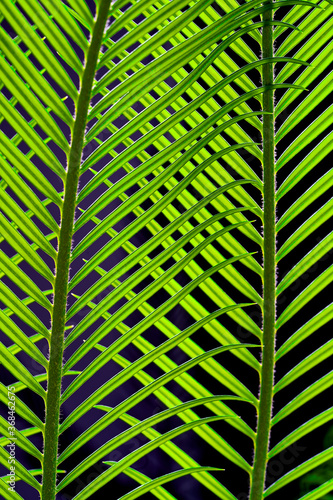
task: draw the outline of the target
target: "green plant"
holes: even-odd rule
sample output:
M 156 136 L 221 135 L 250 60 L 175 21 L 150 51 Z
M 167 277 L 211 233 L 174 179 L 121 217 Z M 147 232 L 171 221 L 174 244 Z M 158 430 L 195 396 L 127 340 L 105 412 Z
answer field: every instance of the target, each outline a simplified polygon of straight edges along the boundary
M 320 485 L 326 483 L 327 487 L 326 491 L 322 491 L 321 496 L 321 500 L 332 500 L 332 493 L 328 493 L 333 490 L 329 486 L 332 482 L 332 469 L 333 463 L 332 459 L 321 465 L 302 477 L 300 481 L 300 491 L 302 496 L 310 492 L 315 486 Z M 329 430 L 325 436 L 324 443 L 324 448 L 329 448 L 332 444 L 333 432 L 333 428 L 331 426 Z
M 332 182 L 331 172 L 327 172 L 296 200 L 289 194 L 330 153 L 332 135 L 326 135 L 332 116 L 330 108 L 311 116 L 328 95 L 333 81 L 327 71 L 331 52 L 332 4 L 302 0 L 259 3 L 254 0 L 239 5 L 236 1 L 100 0 L 88 5 L 84 0 L 2 0 L 1 56 L 2 74 L 1 189 L 1 239 L 6 245 L 0 254 L 2 309 L 0 314 L 1 328 L 10 341 L 0 344 L 2 364 L 11 375 L 9 390 L 1 383 L 1 401 L 15 400 L 15 414 L 26 423 L 14 431 L 15 443 L 24 458 L 15 462 L 16 487 L 8 486 L 6 476 L 0 479 L 0 491 L 4 498 L 22 499 L 18 491 L 22 482 L 38 491 L 43 500 L 51 500 L 95 464 L 103 462 L 104 471 L 74 496 L 79 500 L 89 497 L 122 473 L 141 486 L 120 497 L 129 500 L 150 492 L 159 499 L 175 499 L 163 484 L 191 473 L 214 498 L 236 500 L 233 492 L 223 485 L 220 463 L 204 468 L 171 439 L 191 429 L 222 457 L 250 476 L 250 500 L 266 498 L 302 475 L 332 458 L 332 447 L 306 460 L 265 489 L 267 461 L 332 418 L 332 408 L 312 417 L 269 449 L 270 429 L 331 385 L 331 372 L 319 377 L 271 418 L 273 396 L 332 355 L 332 339 L 316 349 L 274 384 L 274 369 L 281 359 L 332 318 L 332 304 L 316 312 L 275 351 L 276 331 L 296 316 L 332 281 L 332 266 L 322 272 L 276 317 L 277 298 L 333 249 L 331 232 L 303 255 L 301 247 L 332 215 L 333 205 L 330 199 L 308 217 L 308 209 L 324 199 Z M 159 447 L 182 468 L 153 480 L 135 468 L 136 460 Z M 92 450 L 70 472 L 62 465 L 119 420 L 128 427 Z M 253 468 L 214 424 L 222 419 L 246 441 L 253 441 L 254 461 Z M 139 419 L 130 413 L 133 408 L 154 393 L 164 411 Z M 132 438 L 143 435 L 148 441 L 115 461 L 108 455 Z M 1 418 L 1 464 L 10 469 L 7 447 L 11 441 L 5 416 Z M 290 271 L 276 284 L 277 261 L 288 258 L 295 248 L 300 255 Z M 307 218 L 276 251 L 276 234 L 305 213 Z M 58 454 L 59 439 L 82 419 L 83 431 Z M 129 380 L 140 382 L 138 388 L 111 407 L 112 395 Z M 184 329 L 169 317 L 178 303 L 194 322 Z M 33 392 L 45 403 L 45 424 L 24 394 Z M 260 381 L 259 400 L 247 386 L 242 373 L 254 372 Z M 176 415 L 183 424 L 166 432 L 156 431 L 154 425 Z M 60 408 L 83 392 L 87 395 L 59 423 Z M 331 479 L 301 499 L 313 500 L 333 489 Z M 255 412 L 259 415 L 257 433 L 237 412 Z M 290 206 L 276 223 L 276 204 L 288 196 Z M 186 403 L 166 385 L 173 380 L 188 394 Z M 211 377 L 224 387 L 225 396 L 215 396 L 209 388 Z M 35 458 L 42 465 L 31 471 L 25 466 L 26 454 Z M 95 375 L 111 371 L 100 386 L 90 390 Z M 177 365 L 171 350 L 176 346 L 187 360 Z M 292 137 L 282 154 L 276 159 L 276 144 Z M 201 339 L 209 335 L 215 347 L 202 348 Z M 211 416 L 198 418 L 199 405 L 207 407 Z M 283 168 L 289 171 L 276 186 L 276 174 Z M 276 132 L 275 123 L 287 109 L 289 113 Z M 253 318 L 262 311 L 263 332 Z M 224 361 L 227 354 L 236 368 L 236 374 Z M 199 363 L 208 378 L 192 371 Z M 278 20 L 272 18 L 278 8 L 286 9 Z M 263 281 L 263 297 L 257 290 L 258 279 Z M 249 335 L 246 344 L 235 331 Z M 38 374 L 31 367 L 33 362 L 44 371 Z M 141 356 L 132 360 L 130 346 Z M 156 381 L 149 370 L 150 365 L 157 369 Z M 282 68 L 275 78 L 274 69 L 278 63 Z M 262 48 L 262 59 L 253 51 Z M 114 365 L 121 370 L 110 376 Z M 197 291 L 207 297 L 200 302 Z M 263 164 L 263 182 L 258 171 Z M 274 103 L 275 92 L 282 98 Z M 303 90 L 314 84 L 309 94 Z

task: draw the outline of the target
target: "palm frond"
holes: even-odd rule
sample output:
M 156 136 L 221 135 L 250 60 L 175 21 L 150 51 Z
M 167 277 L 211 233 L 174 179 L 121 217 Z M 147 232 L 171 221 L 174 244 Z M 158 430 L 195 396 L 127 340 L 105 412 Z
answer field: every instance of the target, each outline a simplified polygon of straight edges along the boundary
M 332 3 L 325 0 L 246 1 L 170 0 L 67 0 L 4 0 L 1 14 L 0 223 L 1 360 L 6 378 L 0 385 L 0 400 L 7 406 L 10 394 L 20 421 L 12 437 L 4 414 L 0 416 L 0 491 L 3 498 L 18 499 L 35 494 L 43 500 L 55 500 L 68 492 L 77 500 L 105 494 L 128 500 L 151 494 L 162 500 L 182 500 L 172 480 L 191 481 L 202 488 L 196 497 L 233 500 L 247 489 L 232 481 L 233 470 L 250 480 L 249 500 L 261 500 L 286 489 L 303 475 L 332 459 L 332 448 L 313 451 L 268 484 L 264 479 L 274 458 L 332 421 L 332 408 L 320 406 L 295 423 L 297 414 L 332 386 L 332 372 L 324 372 L 332 355 L 332 339 L 322 336 L 315 343 L 313 334 L 324 330 L 332 318 L 333 308 L 325 298 L 332 281 L 332 266 L 323 264 L 333 242 L 327 224 L 332 215 L 332 174 L 323 164 L 332 148 L 332 108 L 327 104 L 332 91 L 331 59 Z M 157 472 L 140 467 L 140 458 L 165 456 L 172 469 Z M 18 451 L 15 464 L 16 487 L 8 490 L 8 447 L 14 441 Z M 205 466 L 189 448 L 189 434 L 216 462 Z M 332 480 L 328 479 L 301 499 L 313 500 L 332 491 Z M 99 476 L 75 492 L 75 483 L 98 463 Z M 277 264 L 286 273 L 276 283 Z M 247 449 L 254 451 L 253 466 Z M 124 475 L 127 489 L 120 489 Z M 151 400 L 159 407 L 152 411 Z

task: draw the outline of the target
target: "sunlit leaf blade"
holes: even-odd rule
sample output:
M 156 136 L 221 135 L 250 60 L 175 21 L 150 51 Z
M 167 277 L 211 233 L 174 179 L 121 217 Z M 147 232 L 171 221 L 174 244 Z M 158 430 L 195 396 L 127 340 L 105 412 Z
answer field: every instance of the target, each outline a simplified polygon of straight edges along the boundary
M 203 471 L 199 474 L 196 474 L 196 479 L 200 482 L 206 486 L 213 492 L 220 497 L 222 497 L 228 500 L 235 500 L 235 497 L 220 483 L 214 478 L 210 475 Z M 144 484 L 152 480 L 147 476 L 141 473 L 130 467 L 128 467 L 122 472 L 132 479 L 139 483 Z M 163 488 L 164 491 L 162 491 L 162 487 L 158 487 L 150 492 L 154 495 L 154 496 L 162 500 L 170 500 L 175 498 Z M 192 466 L 196 466 L 195 462 L 189 456 L 185 454 L 187 463 L 191 464 L 193 462 Z M 161 449 L 166 448 L 173 445 L 171 442 L 161 446 Z M 116 462 L 108 462 L 110 465 Z M 207 474 L 208 480 L 204 479 Z M 170 453 L 169 449 L 167 453 Z
M 332 49 L 332 42 L 325 45 L 326 39 L 322 29 L 318 31 L 318 36 L 320 43 L 324 45 L 323 50 L 318 55 L 308 68 L 303 71 L 300 77 L 296 80 L 298 84 L 302 84 L 306 87 L 312 83 L 326 68 L 329 64 L 329 55 Z M 302 91 L 292 90 L 287 90 L 277 105 L 276 110 L 277 116 L 300 95 Z M 300 54 L 299 55 L 300 58 L 307 60 L 311 57 L 312 53 L 318 50 L 318 46 L 313 45 L 311 38 L 308 43 L 304 45 Z M 287 75 L 289 76 L 292 71 L 296 69 L 294 65 L 286 65 L 281 72 L 277 76 L 276 81 L 280 82 L 285 81 Z M 327 27 L 326 36 L 329 37 L 331 28 L 333 23 L 330 19 Z M 280 135 L 284 129 L 285 124 L 283 124 L 278 131 Z
M 25 419 L 26 421 L 30 423 L 41 431 L 43 430 L 44 426 L 42 422 L 32 411 L 18 396 L 15 396 L 15 409 L 16 413 Z M 0 399 L 7 407 L 8 403 L 8 389 L 0 382 Z
M 314 230 L 319 227 L 327 220 L 332 216 L 333 212 L 333 208 L 332 199 L 327 202 L 316 212 L 311 216 L 290 236 L 286 242 L 282 245 L 277 253 L 277 259 L 278 261 L 285 257 L 290 251 L 296 247 L 306 238 L 311 235 Z
M 129 240 L 132 235 L 136 232 L 138 227 L 142 227 L 152 221 L 153 218 L 171 202 L 175 199 L 177 195 L 183 186 L 179 188 L 171 191 L 149 210 L 146 211 L 123 231 L 119 235 L 117 238 L 113 238 L 112 243 L 107 246 L 103 247 L 103 252 L 107 257 L 106 248 L 111 254 L 112 247 L 117 248 L 116 245 L 120 246 L 123 241 Z M 126 213 L 130 211 L 132 207 L 132 203 L 135 201 L 138 206 L 139 200 L 133 200 L 130 198 L 128 203 L 123 203 L 120 208 L 113 213 L 102 222 L 99 223 L 89 234 L 94 239 L 98 235 L 102 234 L 109 230 L 115 224 L 119 221 L 123 211 Z M 177 228 L 181 227 L 187 220 L 216 197 L 233 187 L 233 185 L 227 185 L 207 196 L 193 207 L 193 209 L 189 210 L 187 215 L 183 215 L 177 223 Z M 89 261 L 89 266 L 93 269 L 93 264 L 99 265 L 101 260 L 100 252 Z M 87 237 L 75 250 L 75 255 L 80 255 L 81 251 L 85 249 L 85 244 L 89 241 Z M 80 272 L 72 278 L 70 286 L 73 287 L 79 282 L 79 278 L 83 271 Z M 168 237 L 167 231 L 162 234 L 161 242 Z M 239 180 L 237 183 L 232 183 L 236 186 L 243 182 Z M 203 223 L 208 227 L 209 225 L 209 220 Z M 226 212 L 225 215 L 227 217 L 233 214 Z M 195 172 L 193 175 L 188 177 L 195 177 Z M 187 184 L 187 178 L 184 183 Z
M 27 437 L 33 435 L 40 432 L 40 429 L 36 428 L 30 428 L 23 431 L 16 430 L 12 431 L 16 440 L 13 440 L 10 435 L 7 439 L 2 437 L 0 441 L 2 447 L 6 447 L 9 443 L 13 443 L 15 441 L 15 445 L 19 446 L 19 447 L 38 459 L 41 462 L 43 458 L 41 453 L 32 443 Z M 0 429 L 1 433 L 5 436 L 9 434 L 8 423 L 2 416 L 0 419 Z
M 0 478 L 0 491 L 3 496 L 4 499 L 9 500 L 24 500 L 23 497 L 16 492 L 15 489 L 11 490 L 8 489 L 8 482 L 7 482 L 2 478 Z
M 189 409 L 199 405 L 226 399 L 238 399 L 231 396 L 221 397 L 209 397 L 187 402 L 171 408 L 150 417 L 144 421 L 140 421 L 126 414 L 121 414 L 121 419 L 130 425 L 131 427 L 106 443 L 98 450 L 85 460 L 62 481 L 59 485 L 59 490 L 64 487 L 84 470 L 86 470 L 97 457 L 102 457 L 105 453 L 119 446 L 132 436 L 142 433 L 151 440 L 162 437 L 164 435 L 149 427 L 177 413 L 187 415 L 187 418 L 184 419 L 185 423 L 189 423 L 194 420 L 190 418 L 191 412 L 186 411 Z M 191 458 L 174 444 L 170 442 L 167 442 L 160 447 L 165 451 L 178 463 L 183 466 L 191 466 L 196 465 L 195 461 Z M 226 455 L 236 463 L 246 469 L 250 467 L 238 453 L 225 443 L 222 448 Z M 82 442 L 78 441 L 69 446 L 59 458 L 61 462 L 72 453 L 81 447 Z M 206 475 L 200 480 L 204 484 L 209 485 L 213 484 L 213 489 L 219 489 L 210 475 Z M 96 408 L 101 409 L 108 412 L 112 412 L 113 408 L 97 405 Z M 193 417 L 196 414 L 192 413 Z
M 157 233 L 144 244 L 137 248 L 129 243 L 127 245 L 123 244 L 123 248 L 129 251 L 129 256 L 122 260 L 121 265 L 121 273 L 123 273 L 137 263 L 148 262 L 151 260 L 147 255 L 147 250 L 151 251 L 160 244 L 164 245 L 166 240 L 173 241 L 171 235 L 177 228 L 183 233 L 183 223 L 187 223 L 192 214 L 196 213 L 198 207 L 194 206 L 193 208 L 185 212 L 178 218 L 174 224 L 170 224 Z M 116 272 L 119 268 L 115 268 L 112 273 L 104 273 L 104 278 L 99 280 L 82 296 L 75 302 L 68 312 L 67 318 L 71 317 L 81 308 L 91 300 L 109 285 L 116 281 Z M 199 228 L 208 230 L 212 225 L 223 217 L 236 213 L 243 209 L 240 208 L 218 214 L 198 225 L 196 230 L 189 231 L 182 239 L 183 242 L 191 240 L 201 240 L 200 235 L 197 231 Z M 246 280 L 242 280 L 242 276 L 238 275 L 236 279 L 238 285 L 242 284 L 249 297 L 260 302 L 260 298 L 252 288 L 248 284 Z M 117 232 L 111 229 L 107 233 L 116 238 Z M 99 273 L 99 266 L 95 265 L 93 269 Z M 95 257 L 88 261 L 86 267 L 91 266 L 91 262 Z M 179 251 L 175 253 L 175 258 L 178 260 Z M 112 245 L 106 245 L 110 250 Z M 241 227 L 237 224 L 233 227 Z
M 15 393 L 25 390 L 27 388 L 27 384 L 21 381 L 17 382 L 14 382 L 12 386 L 14 389 Z M 37 382 L 45 382 L 47 379 L 47 373 L 44 373 L 37 375 L 34 377 Z M 66 373 L 66 376 L 75 375 L 77 375 L 81 373 L 79 371 L 71 370 Z M 19 348 L 15 345 L 13 350 L 13 346 L 10 347 L 10 351 L 15 353 L 20 352 L 20 348 Z
M 79 27 L 75 20 L 74 13 L 75 11 L 71 11 L 68 9 L 66 4 L 60 4 L 55 0 L 42 0 L 41 2 L 47 9 L 63 29 L 67 32 L 70 37 L 80 48 L 86 52 L 88 49 L 88 43 L 83 31 Z M 69 4 L 73 3 L 77 12 L 86 15 L 86 20 L 91 20 L 91 14 L 85 3 L 83 2 L 73 0 L 72 2 L 69 0 Z M 79 73 L 82 69 L 81 64 L 80 63 Z M 75 57 L 72 53 L 71 57 Z
M 323 273 L 313 280 L 311 284 L 302 291 L 288 306 L 282 313 L 277 321 L 276 326 L 278 328 L 293 317 L 297 312 L 301 309 L 314 297 L 332 282 L 333 278 L 333 266 L 329 266 Z
M 322 100 L 324 100 L 327 95 L 331 93 L 333 87 L 332 80 L 332 74 L 330 74 L 325 77 L 315 89 L 311 92 L 309 94 L 306 99 L 303 100 L 301 105 L 299 105 L 293 113 L 291 117 L 286 120 L 281 127 L 276 135 L 276 139 L 277 143 L 280 140 L 314 109 L 314 108 L 318 106 Z M 332 46 L 333 49 L 333 43 Z
M 50 183 L 24 154 L 12 143 L 2 131 L 1 133 L 1 151 L 13 165 L 16 168 L 25 176 L 27 180 L 34 184 L 35 187 L 59 206 L 62 206 L 62 201 L 59 195 Z
M 284 181 L 281 185 L 277 191 L 277 198 L 278 200 L 287 194 L 297 183 L 299 181 L 317 165 L 331 150 L 331 146 L 333 137 L 333 133 L 330 133 L 316 145 L 310 153 L 304 158 Z
M 35 215 L 48 227 L 57 234 L 59 230 L 58 226 L 53 218 L 33 191 L 10 166 L 7 162 L 0 157 L 0 161 L 2 177 L 14 192 L 20 196 L 23 203 L 34 212 Z
M 170 339 L 164 342 L 132 364 L 129 369 L 128 378 L 129 378 L 136 372 L 147 366 L 151 362 L 177 345 L 180 344 L 200 328 L 207 322 L 228 311 L 240 308 L 250 304 L 240 304 L 237 306 L 232 306 L 219 311 L 215 314 L 212 314 L 184 330 L 184 331 L 174 336 Z M 62 401 L 64 401 L 70 396 L 84 383 L 89 379 L 91 375 L 103 367 L 108 361 L 114 357 L 114 346 L 111 345 L 90 364 L 72 383 L 65 391 L 62 395 Z M 126 379 L 123 371 L 119 376 L 114 376 L 113 381 L 115 385 L 118 383 L 117 379 L 119 378 L 123 379 L 123 384 Z M 128 331 L 127 337 L 131 337 L 132 332 Z M 140 332 L 144 332 L 143 328 Z
M 60 55 L 67 63 L 71 67 L 79 74 L 82 74 L 82 65 L 75 51 L 61 31 L 57 26 L 49 17 L 40 4 L 36 5 L 32 0 L 20 0 L 23 8 L 32 20 L 35 25 L 40 29 L 49 42 Z M 69 88 L 71 82 L 67 76 Z
M 68 75 L 49 49 L 42 41 L 40 37 L 34 31 L 30 29 L 30 26 L 24 16 L 20 15 L 18 10 L 14 8 L 14 4 L 9 0 L 4 0 L 3 6 L 5 17 L 20 37 L 26 41 L 28 47 L 35 53 L 39 60 L 49 73 L 57 84 L 61 86 L 74 100 L 77 95 L 77 91 L 73 83 Z M 46 23 L 46 24 L 50 23 L 49 18 Z M 25 35 L 29 33 L 29 37 Z
M 78 16 L 79 20 L 84 22 L 84 24 L 88 27 L 89 31 L 91 31 L 94 24 L 94 19 L 92 14 L 87 4 L 86 3 L 79 0 L 68 0 L 69 5 L 71 5 L 73 9 L 72 14 Z
M 19 73 L 21 73 L 24 78 L 36 94 L 43 100 L 46 105 L 50 106 L 53 111 L 69 126 L 73 123 L 73 119 L 68 109 L 51 86 L 46 84 L 45 80 L 35 67 L 18 46 L 5 31 L 6 30 L 1 29 L 0 46 L 1 50 L 6 56 L 15 66 Z
M 15 459 L 15 474 L 22 479 L 28 484 L 40 492 L 41 490 L 41 485 L 19 461 Z M 10 469 L 10 464 L 8 460 L 9 453 L 6 449 L 0 446 L 0 463 L 4 466 Z
M 72 332 L 69 338 L 71 342 L 86 330 L 90 323 L 91 324 L 110 307 L 110 302 L 115 303 L 119 298 L 121 293 L 126 294 L 134 286 L 139 283 L 141 278 L 147 276 L 159 266 L 159 260 L 155 259 L 142 268 L 119 286 L 114 292 L 107 295 L 89 315 L 84 322 L 80 322 Z M 161 275 L 150 285 L 145 290 L 147 299 L 156 290 L 160 289 L 174 277 L 180 269 L 184 267 L 191 258 L 195 256 L 219 235 L 232 229 L 228 226 L 227 227 L 199 244 L 196 248 L 192 250 L 190 257 L 187 255 L 174 264 L 168 271 Z M 228 259 L 206 271 L 200 275 L 173 297 L 168 300 L 164 307 L 166 313 L 174 303 L 179 301 L 198 285 L 217 271 L 241 259 L 237 257 L 232 259 Z M 116 319 L 124 317 L 125 312 L 132 310 L 134 305 L 140 306 L 145 298 L 143 293 L 140 293 L 125 305 L 123 307 L 112 320 L 116 326 Z M 164 253 L 160 259 L 161 265 L 182 246 L 182 240 L 178 240 L 175 244 L 170 246 Z M 104 331 L 105 327 L 101 327 L 101 333 L 98 341 L 105 336 Z M 242 258 L 247 256 L 246 253 Z
M 333 416 L 333 408 L 329 408 L 329 409 L 325 411 L 314 417 L 299 427 L 294 431 L 284 438 L 276 445 L 270 450 L 269 455 L 269 459 L 276 455 L 301 438 L 320 426 L 326 423 L 331 421 Z
M 129 467 L 123 471 L 124 474 L 138 483 L 143 485 L 151 481 L 151 478 L 144 474 L 134 469 L 134 468 Z M 154 496 L 160 500 L 175 500 L 175 497 L 161 486 L 158 486 L 150 491 Z M 116 462 L 110 462 L 109 460 L 108 464 L 112 465 Z
M 41 351 L 37 348 L 17 325 L 5 314 L 0 309 L 0 317 L 1 325 L 3 329 L 3 333 L 7 335 L 14 342 L 18 345 L 33 359 L 39 363 L 46 369 L 47 363 L 46 358 L 42 355 Z
M 6 118 L 13 128 L 17 130 L 34 152 L 44 161 L 47 166 L 61 177 L 64 178 L 65 172 L 59 161 L 51 150 L 47 146 L 40 137 L 28 123 L 23 118 L 16 109 L 1 93 L 0 96 L 0 101 L 3 111 L 6 115 Z
M 85 344 L 75 352 L 75 354 L 69 359 L 64 368 L 66 370 L 71 367 L 86 353 L 89 348 L 99 341 L 114 327 L 127 316 L 128 310 L 132 311 L 142 304 L 149 295 L 146 297 L 141 293 L 134 297 L 114 315 L 91 335 Z M 221 264 L 206 271 L 173 296 L 164 304 L 162 308 L 155 310 L 154 316 L 147 319 L 151 323 L 166 313 L 185 296 L 205 279 L 221 268 L 224 267 L 238 259 L 239 258 L 233 258 L 221 263 Z M 169 273 L 166 273 L 149 287 L 152 291 L 164 283 L 168 281 L 169 276 L 173 275 L 173 269 L 171 268 Z M 138 327 L 132 331 L 133 338 L 139 334 Z M 128 343 L 129 340 L 122 341 Z M 116 342 L 121 346 L 120 342 Z M 120 347 L 116 348 L 120 350 Z
M 198 421 L 183 425 L 175 429 L 164 434 L 160 437 L 145 445 L 131 453 L 122 459 L 115 465 L 98 476 L 98 481 L 94 480 L 89 484 L 90 491 L 97 491 L 103 485 L 114 477 L 120 470 L 124 469 L 129 465 L 136 461 L 139 457 L 143 456 L 151 449 L 153 449 L 172 438 L 197 426 L 222 419 L 224 417 L 207 417 Z M 77 500 L 87 498 L 91 495 L 84 487 L 76 497 Z
M 333 457 L 333 447 L 331 447 L 326 450 L 311 458 L 277 480 L 273 485 L 266 489 L 264 496 L 266 498 L 272 493 L 278 490 L 290 482 L 305 474 L 316 467 L 324 463 L 329 460 Z
M 323 10 L 316 9 L 312 9 L 308 6 L 293 6 L 283 19 L 287 22 L 294 23 L 300 20 L 302 20 L 300 25 L 302 26 L 302 30 L 300 34 L 302 40 L 302 34 L 304 31 L 305 36 L 314 29 L 330 14 L 330 6 L 327 1 L 321 1 L 323 2 L 318 1 L 314 2 L 318 5 L 323 7 Z M 280 44 L 278 51 L 282 53 L 284 46 L 285 46 L 291 49 L 298 43 L 298 39 L 290 36 L 288 40 Z M 285 29 L 281 28 L 277 28 L 275 35 L 275 37 L 280 36 Z M 305 19 L 302 18 L 306 15 Z
M 332 382 L 333 372 L 331 371 L 306 388 L 306 389 L 299 393 L 291 402 L 286 405 L 273 417 L 272 422 L 272 426 L 279 422 L 294 411 L 302 406 L 332 386 Z
M 307 145 L 332 125 L 333 117 L 332 106 L 330 106 L 318 117 L 301 133 L 298 136 L 288 148 L 284 152 L 277 161 L 276 165 L 277 171 L 281 168 L 295 156 L 301 145 L 303 148 Z
M 312 203 L 320 196 L 333 186 L 333 182 L 331 172 L 329 171 L 324 175 L 317 181 L 297 200 L 295 202 L 284 214 L 279 221 L 277 225 L 277 231 L 281 230 L 285 226 L 291 221 L 300 213 L 310 204 Z
M 8 87 L 13 87 L 13 95 L 29 114 L 34 119 L 43 119 L 45 130 L 48 134 L 64 151 L 68 151 L 68 144 L 62 132 L 57 125 L 38 100 L 27 88 L 24 84 L 22 80 L 18 77 L 16 73 L 10 66 L 3 57 L 1 57 L 2 79 L 3 83 Z
M 2 282 L 0 282 L 0 287 L 1 299 L 4 304 L 10 309 L 10 311 L 18 316 L 26 323 L 34 329 L 45 337 L 49 337 L 49 333 L 47 329 L 37 316 L 25 305 L 23 301 L 19 300 L 17 296 Z M 9 316 L 11 312 L 4 311 Z
M 276 359 L 279 359 L 288 352 L 295 347 L 301 342 L 323 325 L 332 320 L 333 316 L 333 304 L 331 304 L 321 311 L 310 320 L 306 323 L 289 338 L 278 350 L 276 354 Z
M 173 472 L 150 481 L 150 482 L 131 491 L 131 492 L 120 497 L 120 500 L 129 500 L 137 498 L 143 494 L 150 491 L 156 487 L 178 478 L 182 477 L 189 474 L 198 474 L 202 472 L 209 471 L 220 471 L 224 469 L 220 469 L 211 467 L 197 467 L 199 468 L 186 469 Z M 110 464 L 106 462 L 104 463 Z
M 117 411 L 126 411 L 133 404 L 140 401 L 146 395 L 152 392 L 160 387 L 170 380 L 186 371 L 191 367 L 206 360 L 214 355 L 230 349 L 245 347 L 258 347 L 251 344 L 243 344 L 241 345 L 229 346 L 217 348 L 206 352 L 180 365 L 176 368 L 158 378 L 150 385 L 139 390 L 132 396 L 119 405 L 119 408 L 116 408 Z M 83 414 L 84 414 L 88 405 L 93 406 L 98 403 L 110 390 L 110 386 L 112 386 L 112 380 L 102 386 L 89 397 L 85 401 L 85 402 L 73 411 L 62 423 L 60 428 L 62 433 L 67 428 Z
M 328 357 L 332 356 L 333 341 L 329 341 L 305 358 L 298 364 L 279 381 L 275 386 L 275 393 L 284 388 L 290 383 L 297 379 L 303 374 L 315 366 L 320 363 Z
M 25 239 L 14 228 L 2 214 L 0 214 L 0 234 L 21 256 L 31 266 L 36 269 L 38 273 L 52 283 L 54 282 L 54 277 L 49 268 L 36 252 L 34 251 Z
M 45 237 L 40 230 L 30 219 L 27 215 L 12 199 L 3 189 L 0 189 L 0 199 L 2 203 L 3 210 L 13 221 L 18 227 L 24 233 L 39 247 L 54 259 L 56 256 L 56 251 Z M 31 212 L 30 218 L 32 214 Z
M 1 342 L 0 345 L 0 351 L 1 355 L 2 363 L 17 379 L 23 381 L 23 383 L 33 391 L 43 398 L 45 397 L 45 392 L 42 387 L 30 373 L 25 366 L 12 355 Z
M 332 478 L 313 490 L 306 494 L 302 496 L 299 500 L 319 500 L 324 497 L 322 496 L 325 495 L 331 492 L 333 488 L 333 478 Z
M 4 252 L 0 251 L 0 267 L 1 271 L 7 275 L 16 285 L 29 295 L 31 295 L 34 299 L 48 310 L 51 311 L 51 304 L 45 296 L 31 279 L 9 258 L 7 256 Z
M 277 296 L 281 293 L 288 287 L 296 280 L 310 269 L 314 265 L 319 261 L 326 256 L 331 252 L 333 245 L 333 231 L 325 237 L 304 257 L 284 276 L 277 287 Z

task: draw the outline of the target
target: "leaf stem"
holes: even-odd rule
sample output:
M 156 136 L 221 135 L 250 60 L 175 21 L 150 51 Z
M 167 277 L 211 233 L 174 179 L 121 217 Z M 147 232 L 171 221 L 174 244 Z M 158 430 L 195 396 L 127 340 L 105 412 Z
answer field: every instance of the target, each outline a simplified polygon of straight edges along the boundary
M 77 193 L 80 168 L 85 130 L 93 83 L 104 30 L 108 15 L 111 0 L 100 0 L 98 11 L 94 26 L 81 85 L 74 124 L 71 148 L 70 148 L 66 181 L 57 259 L 53 309 L 47 389 L 45 430 L 44 437 L 43 480 L 41 496 L 41 500 L 54 500 L 56 493 L 56 478 L 59 432 L 59 423 L 64 337 L 68 288 L 69 270 Z
M 259 408 L 254 461 L 252 479 L 250 489 L 250 500 L 262 500 L 265 486 L 266 469 L 268 460 L 268 451 L 271 423 L 274 377 L 275 351 L 275 325 L 276 303 L 276 214 L 275 169 L 275 141 L 274 118 L 274 91 L 271 87 L 263 93 L 263 110 L 272 114 L 263 115 L 263 150 L 264 214 L 263 221 L 264 233 L 263 250 L 264 262 L 263 285 L 263 334 L 262 367 L 260 381 Z M 263 50 L 262 58 L 270 58 L 274 57 L 273 38 L 273 27 L 269 25 L 264 25 L 262 34 Z M 264 86 L 271 86 L 274 82 L 274 63 L 267 63 L 263 68 L 262 77 Z M 273 21 L 273 10 L 270 9 L 263 13 L 263 21 Z

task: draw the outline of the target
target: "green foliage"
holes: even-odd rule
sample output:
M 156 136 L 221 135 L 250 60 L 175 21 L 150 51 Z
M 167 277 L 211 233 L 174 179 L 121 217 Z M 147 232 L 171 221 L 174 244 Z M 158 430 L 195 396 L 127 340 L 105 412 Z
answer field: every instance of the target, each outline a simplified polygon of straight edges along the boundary
M 316 486 L 320 485 L 324 486 L 326 483 L 326 489 L 322 488 L 321 497 L 322 500 L 332 500 L 333 496 L 332 493 L 327 493 L 332 491 L 332 474 L 333 460 L 331 460 L 326 462 L 322 465 L 304 476 L 300 482 L 300 488 L 301 494 L 305 495 L 310 493 Z M 324 448 L 327 448 L 332 445 L 333 439 L 333 427 L 330 428 L 325 437 L 324 442 Z
M 333 341 L 320 336 L 333 316 L 333 305 L 327 302 L 326 290 L 333 280 L 332 267 L 324 264 L 333 247 L 333 232 L 327 234 L 327 223 L 333 212 L 328 193 L 332 185 L 332 172 L 322 168 L 332 148 L 332 108 L 325 106 L 333 84 L 328 70 L 332 52 L 333 5 L 328 1 L 282 0 L 277 2 L 213 0 L 90 0 L 2 0 L 1 25 L 0 235 L 1 359 L 7 379 L 0 383 L 0 397 L 11 413 L 1 416 L 0 463 L 16 476 L 13 485 L 5 474 L 0 479 L 1 496 L 6 499 L 33 498 L 34 493 L 43 500 L 61 499 L 65 490 L 78 500 L 113 491 L 113 498 L 131 500 L 148 494 L 163 500 L 183 500 L 168 483 L 191 475 L 200 485 L 203 498 L 273 500 L 293 482 L 314 470 L 326 470 L 301 500 L 331 498 L 333 479 L 325 467 L 333 460 L 333 448 L 330 444 L 316 454 L 295 454 L 287 469 L 277 458 L 332 420 L 333 407 L 317 408 L 295 424 L 295 416 L 332 385 L 332 372 L 322 374 L 332 353 Z M 176 466 L 155 477 L 147 475 L 136 462 L 157 450 Z M 214 464 L 200 465 L 182 440 L 173 440 L 189 431 L 212 454 Z M 125 494 L 103 488 L 124 474 L 128 485 Z M 98 463 L 100 474 L 82 488 L 75 484 Z M 229 469 L 249 478 L 249 487 L 228 481 Z M 273 461 L 283 467 L 279 476 L 269 480 Z M 14 470 L 8 458 L 14 442 L 16 451 Z M 300 279 L 311 280 L 295 295 Z M 288 271 L 277 280 L 277 266 Z M 287 359 L 288 372 L 278 370 Z M 254 456 L 245 456 L 250 443 Z

